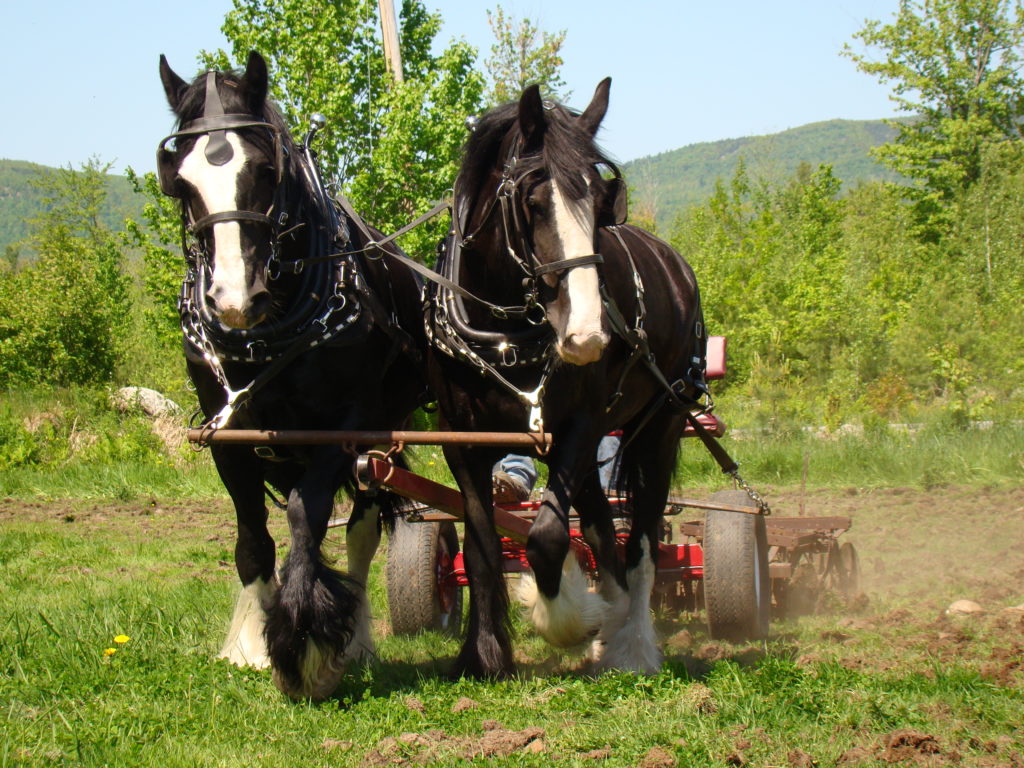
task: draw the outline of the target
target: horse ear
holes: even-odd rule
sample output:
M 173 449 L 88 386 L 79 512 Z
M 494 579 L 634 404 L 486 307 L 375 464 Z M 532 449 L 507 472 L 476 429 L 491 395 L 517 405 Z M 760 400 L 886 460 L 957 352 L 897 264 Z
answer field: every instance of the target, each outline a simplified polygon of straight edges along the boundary
M 607 111 L 611 81 L 611 77 L 607 77 L 598 84 L 591 102 L 578 119 L 581 127 L 593 137 L 596 133 Z
M 177 113 L 181 100 L 189 85 L 171 69 L 165 56 L 161 53 L 159 70 L 161 79 L 169 105 Z
M 530 147 L 540 143 L 547 125 L 543 102 L 541 98 L 539 85 L 533 84 L 524 90 L 520 100 L 518 118 L 520 130 L 523 137 L 524 147 Z
M 268 86 L 268 72 L 267 65 L 263 57 L 257 51 L 251 51 L 248 58 L 245 72 L 240 82 L 241 90 L 247 106 L 253 114 L 261 114 L 267 96 Z

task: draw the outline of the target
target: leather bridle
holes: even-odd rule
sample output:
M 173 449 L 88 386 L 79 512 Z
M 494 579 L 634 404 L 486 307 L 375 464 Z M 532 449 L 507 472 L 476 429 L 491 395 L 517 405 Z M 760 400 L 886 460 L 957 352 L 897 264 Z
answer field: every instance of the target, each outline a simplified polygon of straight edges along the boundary
M 522 218 L 523 203 L 521 190 L 529 179 L 543 170 L 520 157 L 522 138 L 517 136 L 509 148 L 503 164 L 502 175 L 496 190 L 479 220 L 476 231 L 465 236 L 459 230 L 458 216 L 454 216 L 457 236 L 461 242 L 463 248 L 469 248 L 479 234 L 489 223 L 496 210 L 501 212 L 505 250 L 523 272 L 528 281 L 527 304 L 531 304 L 530 297 L 535 303 L 537 292 L 536 279 L 546 274 L 561 274 L 575 267 L 603 263 L 603 257 L 598 252 L 549 262 L 541 262 L 527 236 L 527 228 Z M 456 187 L 456 199 L 459 191 Z
M 226 138 L 227 130 L 256 129 L 269 131 L 274 148 L 275 184 L 272 202 L 266 211 L 236 210 L 218 212 L 196 218 L 187 202 L 182 207 L 187 221 L 183 221 L 187 233 L 195 237 L 205 230 L 218 223 L 235 221 L 261 224 L 271 228 L 272 253 L 270 262 L 274 262 L 282 229 L 287 223 L 286 185 L 284 179 L 287 151 L 280 129 L 272 123 L 248 114 L 224 113 L 216 82 L 216 72 L 207 72 L 204 112 L 201 117 L 181 124 L 178 130 L 164 138 L 159 144 L 157 152 L 157 167 L 161 191 L 170 197 L 182 198 L 177 182 L 178 152 L 167 147 L 168 143 L 186 137 L 209 135 L 209 140 L 204 151 L 207 161 L 214 165 L 224 165 L 233 158 L 234 150 Z M 199 245 L 198 250 L 210 261 L 205 245 Z

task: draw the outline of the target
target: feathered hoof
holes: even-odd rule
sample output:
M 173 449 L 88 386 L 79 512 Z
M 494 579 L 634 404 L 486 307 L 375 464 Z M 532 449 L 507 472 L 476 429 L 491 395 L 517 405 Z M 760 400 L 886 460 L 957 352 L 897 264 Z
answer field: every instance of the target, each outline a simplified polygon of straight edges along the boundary
M 572 647 L 592 638 L 603 624 L 608 608 L 607 604 L 599 594 L 590 591 L 586 578 L 579 566 L 574 554 L 570 552 L 563 563 L 558 595 L 551 599 L 540 592 L 532 573 L 524 573 L 520 580 L 519 598 L 527 618 L 546 641 L 555 647 Z
M 607 642 L 592 648 L 593 670 L 597 672 L 616 670 L 645 675 L 653 675 L 659 672 L 662 666 L 663 656 L 656 643 L 650 638 L 646 638 L 636 632 L 633 627 L 626 626 Z
M 258 669 L 267 669 L 271 664 L 264 635 L 266 616 L 263 605 L 272 599 L 279 587 L 275 579 L 268 583 L 258 579 L 240 591 L 227 636 L 218 656 L 239 667 L 248 667 Z
M 309 640 L 299 662 L 297 675 L 285 675 L 278 666 L 273 669 L 272 676 L 275 686 L 284 694 L 295 700 L 323 701 L 329 698 L 339 686 L 346 666 L 344 660 L 340 659 L 338 653 L 326 654 L 317 644 Z

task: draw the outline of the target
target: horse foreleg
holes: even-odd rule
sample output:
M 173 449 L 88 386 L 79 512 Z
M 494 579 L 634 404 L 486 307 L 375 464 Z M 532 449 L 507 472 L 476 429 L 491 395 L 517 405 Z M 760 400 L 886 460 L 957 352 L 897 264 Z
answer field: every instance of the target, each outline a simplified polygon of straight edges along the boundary
M 307 469 L 289 497 L 287 515 L 293 544 L 281 572 L 281 587 L 268 610 L 266 637 L 276 686 L 292 698 L 324 699 L 334 691 L 342 676 L 349 646 L 355 633 L 361 588 L 350 579 L 328 566 L 321 555 L 321 547 L 333 506 L 333 496 L 349 460 L 338 452 L 326 452 L 314 460 L 310 459 Z
M 609 639 L 625 625 L 628 616 L 629 598 L 623 563 L 619 555 L 613 517 L 613 510 L 603 489 L 597 471 L 591 471 L 586 476 L 575 501 L 575 507 L 579 513 L 582 533 L 594 556 L 598 568 L 599 586 L 598 591 L 606 606 L 603 622 L 592 643 L 588 655 L 592 661 L 599 661 L 603 656 Z
M 632 526 L 626 549 L 625 579 L 628 593 L 628 604 L 623 625 L 609 636 L 597 664 L 599 668 L 613 668 L 652 674 L 660 669 L 662 657 L 658 644 L 651 613 L 651 596 L 655 582 L 658 551 L 659 530 L 674 468 L 682 429 L 682 420 L 677 413 L 663 409 L 633 439 L 628 439 L 623 462 L 632 510 Z
M 369 601 L 368 584 L 370 565 L 380 543 L 380 531 L 379 522 L 380 506 L 373 497 L 361 494 L 356 498 L 346 531 L 346 544 L 349 576 L 360 589 L 359 603 L 353 637 L 346 655 L 352 660 L 366 660 L 374 657 L 375 649 L 371 632 L 371 613 Z
M 470 452 L 453 446 L 445 446 L 446 459 L 464 495 L 465 525 L 464 554 L 470 590 L 468 632 L 451 673 L 456 677 L 498 678 L 511 676 L 515 671 L 508 619 L 508 597 L 503 572 L 501 544 L 494 524 L 491 502 L 491 468 L 496 457 L 478 452 L 470 458 Z
M 236 568 L 242 584 L 225 641 L 218 655 L 238 666 L 248 666 L 261 669 L 270 665 L 264 634 L 267 607 L 273 600 L 279 585 L 274 571 L 275 559 L 274 542 L 267 529 L 267 512 L 265 507 L 258 458 L 249 450 L 226 447 L 215 448 L 213 453 L 217 468 L 235 506 L 237 522 L 237 537 L 235 551 Z
M 553 465 L 541 507 L 530 530 L 527 546 L 527 556 L 533 573 L 522 576 L 519 596 L 528 618 L 541 636 L 556 647 L 568 647 L 579 644 L 595 634 L 603 624 L 608 607 L 601 595 L 590 591 L 588 580 L 570 546 L 568 518 L 574 487 L 593 462 L 582 458 L 587 453 L 580 450 L 568 471 L 562 464 Z

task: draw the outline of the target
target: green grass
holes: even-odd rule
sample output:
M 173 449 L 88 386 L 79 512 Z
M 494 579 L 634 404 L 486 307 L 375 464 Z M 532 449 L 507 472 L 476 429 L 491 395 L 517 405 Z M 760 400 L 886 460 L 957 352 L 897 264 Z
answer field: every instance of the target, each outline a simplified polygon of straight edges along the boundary
M 267 672 L 238 669 L 215 659 L 235 593 L 232 520 L 224 502 L 208 512 L 189 506 L 163 508 L 147 503 L 81 506 L 42 505 L 32 519 L 0 518 L 0 766 L 216 766 L 375 765 L 425 762 L 439 764 L 636 766 L 657 746 L 682 765 L 727 766 L 741 755 L 748 765 L 788 765 L 791 751 L 801 749 L 825 766 L 856 746 L 871 753 L 862 764 L 879 765 L 885 735 L 906 727 L 934 735 L 945 759 L 958 752 L 966 765 L 1007 765 L 1024 749 L 1019 724 L 1024 705 L 1024 679 L 997 680 L 985 669 L 999 648 L 1011 648 L 1020 631 L 1000 625 L 999 613 L 971 627 L 936 621 L 932 601 L 910 613 L 882 592 L 873 594 L 871 608 L 837 633 L 837 614 L 775 623 L 773 638 L 761 646 L 731 645 L 709 641 L 699 616 L 660 616 L 660 633 L 671 638 L 663 671 L 647 679 L 619 673 L 592 678 L 578 672 L 580 650 L 552 651 L 515 620 L 520 677 L 501 683 L 446 680 L 445 673 L 457 649 L 456 641 L 436 634 L 379 638 L 377 664 L 351 672 L 332 699 L 322 704 L 292 703 L 277 693 Z M 481 744 L 484 720 L 497 720 L 505 729 L 543 728 L 543 752 L 468 758 Z M 381 556 L 375 563 L 372 597 L 378 637 L 387 630 Z M 886 512 L 869 510 L 860 529 L 865 547 Z M 475 708 L 452 711 L 463 696 L 476 702 Z M 342 537 L 334 531 L 327 548 L 336 553 Z M 608 750 L 604 759 L 586 758 L 592 750 Z M 412 732 L 423 741 L 392 741 Z M 131 639 L 121 647 L 112 638 L 122 633 Z
M 753 485 L 798 485 L 805 482 L 808 487 L 836 488 L 852 486 L 869 488 L 903 486 L 927 488 L 948 484 L 967 485 L 1019 485 L 1024 479 L 1024 424 L 1009 423 L 995 425 L 987 429 L 962 429 L 946 425 L 930 425 L 912 433 L 880 428 L 863 432 L 825 437 L 802 431 L 761 433 L 750 431 L 726 436 L 722 444 L 740 464 L 742 475 Z M 678 482 L 688 485 L 710 486 L 721 482 L 719 469 L 697 440 L 688 440 L 682 452 Z
M 183 446 L 169 450 L 154 433 L 149 419 L 139 414 L 118 414 L 108 409 L 106 392 L 66 393 L 59 399 L 20 396 L 0 407 L 0 497 L 95 498 L 126 500 L 137 498 L 212 498 L 223 494 L 208 452 L 195 453 Z M 1024 482 L 1024 424 L 1001 423 L 986 429 L 966 429 L 938 422 L 911 433 L 879 428 L 824 437 L 797 429 L 772 431 L 736 430 L 725 437 L 722 443 L 739 462 L 743 476 L 755 487 L 804 484 L 821 488 L 902 486 L 928 488 L 942 485 L 1005 486 Z M 727 484 L 716 464 L 697 439 L 688 439 L 682 446 L 676 479 L 678 487 L 713 489 Z M 422 446 L 406 449 L 415 470 L 440 482 L 453 484 L 439 448 Z M 541 484 L 547 475 L 541 467 Z

